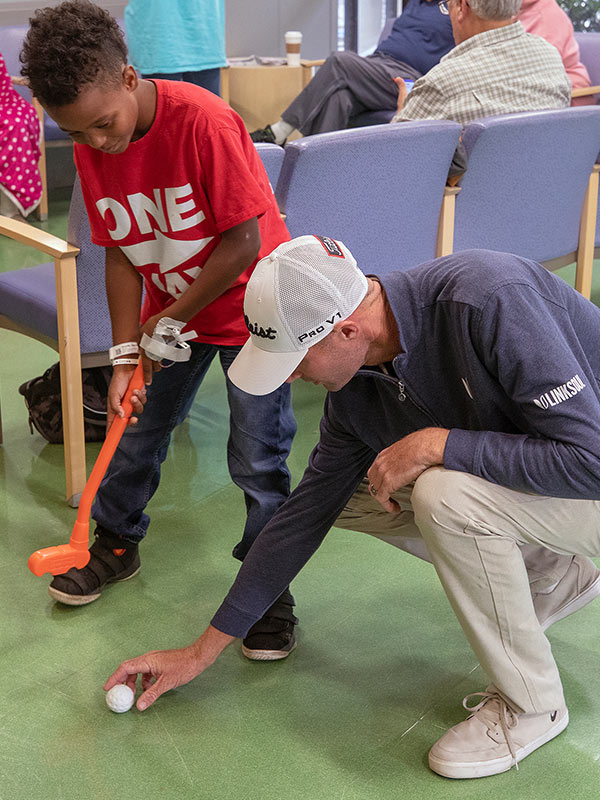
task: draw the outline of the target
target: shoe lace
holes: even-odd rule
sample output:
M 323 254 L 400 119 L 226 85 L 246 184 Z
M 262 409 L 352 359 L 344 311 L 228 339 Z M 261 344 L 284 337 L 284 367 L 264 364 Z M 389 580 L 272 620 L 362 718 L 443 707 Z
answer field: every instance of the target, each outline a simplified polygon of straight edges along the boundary
M 511 766 L 515 766 L 517 770 L 519 769 L 515 749 L 510 731 L 515 728 L 518 722 L 518 718 L 516 714 L 506 702 L 501 695 L 496 692 L 483 691 L 472 693 L 463 698 L 462 704 L 465 709 L 475 715 L 480 711 L 492 700 L 496 700 L 499 705 L 499 710 L 498 715 L 501 727 L 512 758 L 512 762 Z M 473 706 L 468 703 L 469 699 L 481 696 L 482 700 L 477 705 Z

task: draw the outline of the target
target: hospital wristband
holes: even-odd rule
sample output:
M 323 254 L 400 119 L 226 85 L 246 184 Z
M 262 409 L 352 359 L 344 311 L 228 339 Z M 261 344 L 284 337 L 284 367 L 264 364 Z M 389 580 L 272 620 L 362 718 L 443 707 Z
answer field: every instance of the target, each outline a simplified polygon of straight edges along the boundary
M 113 367 L 119 365 L 137 365 L 139 362 L 139 358 L 117 358 L 111 361 Z
M 139 347 L 138 342 L 131 342 L 121 343 L 111 347 L 108 352 L 109 359 L 113 362 L 113 360 L 122 356 L 128 356 L 134 353 L 139 355 Z

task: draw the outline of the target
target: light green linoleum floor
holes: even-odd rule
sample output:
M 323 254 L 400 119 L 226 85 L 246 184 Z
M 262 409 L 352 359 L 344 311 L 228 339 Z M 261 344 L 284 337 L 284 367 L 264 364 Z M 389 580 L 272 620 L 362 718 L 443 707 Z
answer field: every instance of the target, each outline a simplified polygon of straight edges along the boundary
M 157 799 L 246 800 L 478 800 L 489 797 L 528 800 L 571 797 L 593 800 L 600 794 L 600 741 L 599 602 L 549 631 L 564 683 L 572 720 L 566 732 L 522 762 L 520 770 L 478 781 L 452 782 L 433 775 L 426 766 L 427 749 L 447 728 L 465 716 L 459 703 L 465 694 L 485 688 L 486 682 L 449 607 L 431 567 L 368 537 L 334 530 L 294 584 L 300 620 L 299 647 L 284 663 L 258 664 L 245 661 L 236 642 L 203 677 L 161 698 L 150 711 L 115 715 L 105 707 L 101 685 L 122 659 L 150 649 L 184 645 L 202 631 L 235 576 L 236 562 L 228 555 L 241 529 L 244 508 L 239 492 L 230 484 L 225 466 L 226 401 L 219 369 L 212 369 L 187 421 L 175 434 L 159 491 L 151 503 L 152 529 L 142 549 L 142 571 L 135 580 L 108 589 L 98 602 L 78 610 L 55 605 L 46 594 L 47 579 L 33 578 L 25 564 L 32 550 L 68 540 L 76 513 L 63 502 L 63 449 L 29 433 L 24 405 L 16 390 L 21 382 L 42 372 L 56 358 L 48 348 L 15 334 L 0 330 L 0 372 L 4 443 L 0 450 L 0 527 L 2 562 L 0 586 L 0 800 L 153 800 Z M 296 385 L 294 399 L 300 429 L 290 461 L 297 481 L 316 437 L 323 396 L 311 386 Z M 36 263 L 36 255 L 0 242 L 1 269 Z M 66 201 L 52 202 L 50 230 L 64 233 Z M 88 444 L 88 460 L 91 465 L 99 446 Z M 595 299 L 600 302 L 600 279 L 596 280 Z M 571 282 L 572 268 L 561 274 Z

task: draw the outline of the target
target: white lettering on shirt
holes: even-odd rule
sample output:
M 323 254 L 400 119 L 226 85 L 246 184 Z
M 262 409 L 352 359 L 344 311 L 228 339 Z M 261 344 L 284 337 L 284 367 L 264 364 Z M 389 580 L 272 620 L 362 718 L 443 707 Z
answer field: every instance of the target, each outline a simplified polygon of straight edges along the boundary
M 533 398 L 533 403 L 540 408 L 545 409 L 555 406 L 576 395 L 586 387 L 577 373 L 574 377 L 565 383 L 554 388 L 544 393 L 537 398 Z
M 154 202 L 148 197 L 140 192 L 128 195 L 127 197 L 138 226 L 140 233 L 145 234 L 151 233 L 153 229 L 149 219 L 149 215 L 154 219 L 160 230 L 166 233 L 168 229 L 162 204 L 160 189 L 154 189 Z
M 111 210 L 115 223 L 115 227 L 111 229 L 107 222 L 107 231 L 113 240 L 119 240 L 125 238 L 129 233 L 131 229 L 131 222 L 129 214 L 127 210 L 123 205 L 113 198 L 106 197 L 97 201 L 96 206 L 102 218 L 106 221 L 106 212 Z
M 187 229 L 203 221 L 205 216 L 201 210 L 191 216 L 184 218 L 183 214 L 190 212 L 196 208 L 194 200 L 192 196 L 192 188 L 189 183 L 183 186 L 165 189 L 166 206 L 170 224 L 173 231 L 178 231 Z M 179 198 L 189 197 L 187 201 L 179 202 Z

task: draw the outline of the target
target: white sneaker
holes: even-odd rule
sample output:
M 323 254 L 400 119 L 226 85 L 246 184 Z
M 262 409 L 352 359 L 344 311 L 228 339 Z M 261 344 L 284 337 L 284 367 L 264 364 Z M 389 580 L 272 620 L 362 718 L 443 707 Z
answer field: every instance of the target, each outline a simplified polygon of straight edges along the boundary
M 600 571 L 589 558 L 575 555 L 569 568 L 563 577 L 551 592 L 544 594 L 536 593 L 532 595 L 533 603 L 538 620 L 544 631 L 553 624 L 582 608 L 600 594 Z
M 435 772 L 445 777 L 458 779 L 484 777 L 507 771 L 536 749 L 562 732 L 569 723 L 567 707 L 542 714 L 515 714 L 491 685 L 488 691 L 469 695 L 463 699 L 463 707 L 473 712 L 467 719 L 451 728 L 431 749 L 429 755 L 429 766 Z M 483 700 L 472 709 L 467 704 L 469 697 L 482 696 Z

